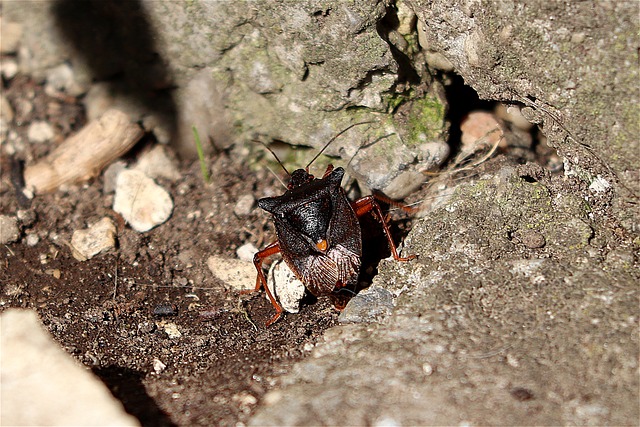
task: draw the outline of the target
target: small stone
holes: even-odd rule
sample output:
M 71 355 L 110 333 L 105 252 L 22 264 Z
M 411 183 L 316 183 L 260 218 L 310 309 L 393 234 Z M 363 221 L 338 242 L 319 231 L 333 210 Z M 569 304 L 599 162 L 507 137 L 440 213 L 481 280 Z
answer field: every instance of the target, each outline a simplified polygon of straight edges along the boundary
M 216 277 L 222 281 L 232 289 L 241 290 L 250 289 L 254 287 L 256 282 L 256 269 L 252 262 L 218 256 L 210 256 L 207 261 L 207 265 L 210 270 Z
M 235 394 L 232 396 L 232 400 L 238 403 L 242 406 L 251 406 L 256 404 L 257 402 L 257 398 L 247 392 L 242 392 Z
M 490 146 L 500 141 L 504 134 L 504 130 L 501 124 L 493 114 L 485 111 L 473 111 L 466 116 L 462 121 L 460 128 L 462 133 L 461 140 L 463 146 L 463 150 L 470 152 L 476 151 L 476 147 Z
M 167 122 L 167 120 L 163 120 L 154 114 L 149 114 L 143 118 L 142 124 L 144 129 L 148 132 L 152 132 L 156 138 L 157 142 L 163 145 L 169 144 L 171 137 L 171 133 L 169 129 L 162 124 Z
M 35 210 L 29 209 L 27 210 L 18 210 L 17 213 L 17 218 L 23 227 L 29 227 L 35 223 L 37 217 L 36 214 Z
M 0 61 L 0 75 L 6 80 L 10 80 L 14 78 L 18 71 L 18 66 L 17 61 L 12 58 L 2 58 Z
M 602 176 L 598 175 L 597 177 L 593 179 L 589 186 L 589 190 L 595 193 L 599 193 L 607 191 L 611 186 L 611 184 L 605 179 Z
M 153 368 L 155 373 L 158 374 L 162 372 L 166 369 L 166 364 L 165 364 L 157 358 L 154 358 L 153 361 Z
M 163 329 L 170 339 L 176 339 L 182 337 L 182 334 L 175 323 L 167 323 L 163 324 Z
M 98 222 L 83 230 L 76 230 L 72 236 L 71 242 L 74 258 L 80 261 L 85 261 L 92 258 L 97 255 L 108 251 L 115 248 L 116 240 L 116 228 L 111 219 L 104 217 Z
M 421 173 L 416 171 L 408 170 L 403 172 L 396 177 L 385 187 L 384 192 L 386 195 L 392 199 L 403 199 L 421 187 L 425 180 L 425 176 Z
M 0 215 L 0 244 L 6 244 L 14 242 L 18 240 L 20 236 L 20 232 L 16 218 L 4 215 Z
M 55 134 L 53 127 L 48 123 L 44 121 L 33 121 L 29 126 L 27 133 L 28 140 L 33 143 L 42 143 L 52 140 Z
M 398 25 L 397 30 L 399 34 L 406 35 L 413 34 L 416 24 L 417 19 L 416 15 L 413 11 L 406 3 L 402 1 L 396 2 Z
M 430 51 L 425 51 L 425 58 L 427 65 L 428 63 L 429 68 L 439 70 L 446 72 L 450 72 L 454 71 L 455 67 L 442 53 L 438 52 Z
M 2 386 L 2 425 L 93 425 L 138 426 L 140 421 L 125 412 L 121 402 L 115 399 L 103 382 L 61 348 L 59 343 L 50 336 L 38 318 L 38 314 L 32 310 L 9 308 L 0 314 L 0 350 Z
M 236 254 L 239 259 L 243 261 L 252 262 L 255 254 L 259 251 L 252 243 L 248 243 L 241 246 L 236 250 Z
M 177 308 L 175 305 L 171 304 L 161 304 L 157 306 L 156 306 L 153 311 L 153 315 L 160 317 L 174 316 L 177 315 Z
M 522 233 L 521 240 L 524 245 L 530 248 L 542 248 L 546 243 L 545 237 L 539 232 L 534 230 L 527 230 Z
M 39 242 L 39 237 L 37 234 L 33 233 L 26 235 L 26 242 L 27 246 L 31 247 L 36 246 Z
M 154 179 L 160 177 L 175 181 L 179 179 L 181 175 L 174 160 L 169 157 L 167 153 L 167 148 L 161 145 L 155 145 L 154 147 L 143 152 L 135 165 L 132 169 L 140 171 L 144 173 L 149 177 Z
M 126 169 L 127 164 L 123 161 L 116 161 L 110 165 L 106 168 L 103 174 L 103 191 L 106 195 L 114 192 L 116 187 L 117 178 L 120 173 L 121 172 Z
M 290 313 L 299 313 L 300 302 L 304 296 L 305 292 L 305 286 L 296 276 L 284 261 L 280 260 L 273 263 L 269 271 L 267 279 L 267 285 L 274 297 L 280 304 L 284 310 Z
M 388 290 L 378 287 L 370 287 L 362 291 L 352 298 L 339 316 L 338 321 L 342 323 L 356 323 L 377 321 L 391 313 L 394 307 L 392 294 Z
M 115 105 L 115 96 L 112 92 L 111 86 L 105 82 L 93 84 L 89 89 L 83 100 L 84 105 L 87 113 L 87 120 L 89 121 L 97 119 L 103 115 L 104 113 Z
M 113 210 L 120 213 L 133 229 L 139 232 L 146 232 L 168 220 L 173 210 L 173 202 L 169 193 L 142 172 L 134 170 L 124 170 L 117 177 Z
M 234 208 L 234 213 L 238 216 L 246 216 L 251 213 L 255 203 L 255 197 L 251 194 L 246 194 L 239 197 Z
M 80 96 L 86 92 L 88 88 L 80 84 L 77 80 L 73 70 L 69 64 L 64 63 L 56 67 L 47 70 L 45 89 L 45 93 L 50 96 L 54 96 L 62 92 L 74 97 Z
M 8 100 L 4 95 L 5 94 L 0 94 L 0 118 L 7 123 L 10 123 L 14 118 L 14 113 L 12 108 Z
M 525 131 L 529 131 L 534 125 L 526 119 L 523 115 L 520 107 L 512 105 L 508 106 L 504 104 L 500 103 L 495 107 L 495 113 L 497 117 L 507 122 L 511 123 L 518 128 Z

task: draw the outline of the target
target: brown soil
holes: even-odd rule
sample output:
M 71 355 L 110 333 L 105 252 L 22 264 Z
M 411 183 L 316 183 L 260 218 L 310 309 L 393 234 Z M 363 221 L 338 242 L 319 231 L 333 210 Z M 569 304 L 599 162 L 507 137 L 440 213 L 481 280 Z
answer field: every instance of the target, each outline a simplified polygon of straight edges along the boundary
M 228 289 L 209 272 L 206 259 L 216 253 L 235 258 L 235 248 L 249 241 L 260 248 L 274 239 L 268 216 L 256 208 L 250 215 L 241 218 L 232 213 L 238 196 L 249 193 L 260 196 L 268 186 L 279 186 L 267 171 L 251 172 L 246 164 L 221 152 L 211 163 L 212 184 L 204 184 L 197 161 L 181 163 L 182 178 L 176 183 L 158 180 L 171 194 L 176 205 L 170 221 L 143 235 L 125 226 L 121 217 L 110 209 L 113 195 L 103 194 L 103 178 L 32 199 L 30 206 L 21 205 L 11 182 L 17 166 L 2 149 L 0 214 L 14 215 L 19 208 L 35 213 L 36 221 L 23 229 L 23 235 L 36 233 L 41 239 L 33 248 L 22 242 L 0 246 L 3 263 L 0 269 L 1 298 L 0 311 L 14 306 L 35 309 L 52 335 L 68 353 L 92 369 L 143 425 L 231 425 L 246 421 L 263 395 L 275 385 L 275 378 L 288 371 L 335 321 L 338 314 L 325 298 L 303 306 L 299 314 L 285 316 L 271 327 L 264 327 L 274 310 L 261 293 L 245 297 Z M 59 130 L 61 138 L 49 144 L 30 145 L 16 157 L 29 161 L 40 157 L 84 123 L 83 112 L 76 99 L 54 99 L 44 94 L 41 87 L 24 78 L 15 78 L 4 93 L 14 106 L 17 99 L 28 99 L 34 110 L 15 119 L 12 129 L 26 141 L 26 129 L 32 120 L 46 120 Z M 118 225 L 118 250 L 81 263 L 72 257 L 69 245 L 73 231 L 87 227 L 106 215 Z M 171 339 L 164 328 L 167 323 L 175 324 L 183 336 Z M 153 370 L 156 358 L 167 366 L 161 371 Z

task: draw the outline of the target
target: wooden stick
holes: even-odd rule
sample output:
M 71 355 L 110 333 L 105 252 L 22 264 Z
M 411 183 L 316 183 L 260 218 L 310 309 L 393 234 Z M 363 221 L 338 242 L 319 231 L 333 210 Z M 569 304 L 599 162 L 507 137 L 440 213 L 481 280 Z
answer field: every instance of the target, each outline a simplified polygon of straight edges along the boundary
M 56 190 L 61 184 L 71 184 L 87 180 L 98 175 L 109 164 L 132 148 L 135 143 L 142 137 L 143 131 L 139 125 L 132 123 L 126 113 L 112 109 L 104 113 L 102 117 L 89 123 L 75 135 L 71 136 L 40 161 L 25 168 L 24 176 L 27 189 L 33 189 L 35 193 L 40 194 Z

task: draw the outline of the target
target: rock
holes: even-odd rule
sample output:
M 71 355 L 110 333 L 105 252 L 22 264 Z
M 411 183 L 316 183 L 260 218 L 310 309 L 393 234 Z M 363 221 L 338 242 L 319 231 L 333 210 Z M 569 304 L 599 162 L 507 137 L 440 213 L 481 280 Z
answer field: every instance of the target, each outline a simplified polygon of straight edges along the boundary
M 0 215 L 0 244 L 6 244 L 14 242 L 18 240 L 20 236 L 20 228 L 19 230 L 17 219 L 13 217 L 5 215 Z
M 114 211 L 120 213 L 133 229 L 139 232 L 146 232 L 168 220 L 173 210 L 173 202 L 169 193 L 142 172 L 134 170 L 124 170 L 118 175 L 113 206 Z
M 152 132 L 159 144 L 166 145 L 171 142 L 171 131 L 167 128 L 166 123 L 171 119 L 167 118 L 162 118 L 157 114 L 151 114 L 144 116 L 142 123 L 144 129 L 148 132 Z
M 542 248 L 545 244 L 545 237 L 541 233 L 534 230 L 525 230 L 521 232 L 520 240 L 521 239 L 524 245 L 530 248 Z
M 22 24 L 15 22 L 9 22 L 7 19 L 0 16 L 0 27 L 2 31 L 2 35 L 0 38 L 0 54 L 9 54 L 17 52 L 22 37 L 23 29 Z
M 14 78 L 18 71 L 18 65 L 16 61 L 12 58 L 0 58 L 0 75 L 8 81 Z
M 10 123 L 14 118 L 14 113 L 12 108 L 8 100 L 4 95 L 5 94 L 0 94 L 0 119 L 6 123 Z
M 153 369 L 156 374 L 159 374 L 163 372 L 166 368 L 166 364 L 161 361 L 160 359 L 156 358 L 154 358 L 152 362 L 153 366 Z
M 162 325 L 163 329 L 170 339 L 177 339 L 182 337 L 182 333 L 180 331 L 178 327 L 175 323 L 162 323 Z
M 92 84 L 87 92 L 83 100 L 87 113 L 87 118 L 89 121 L 96 120 L 102 116 L 110 109 L 116 109 L 126 114 L 131 121 L 137 122 L 142 120 L 149 112 L 147 108 L 138 99 L 131 95 L 126 86 L 113 83 L 100 82 Z
M 425 176 L 420 172 L 409 170 L 410 171 L 405 171 L 398 175 L 387 184 L 384 189 L 384 194 L 392 199 L 397 200 L 402 199 L 420 188 L 426 180 Z
M 55 96 L 60 93 L 64 93 L 74 97 L 77 97 L 87 92 L 88 87 L 77 81 L 73 68 L 68 63 L 64 63 L 47 70 L 45 92 L 50 96 Z
M 255 254 L 259 251 L 252 243 L 246 243 L 238 248 L 236 251 L 236 254 L 240 260 L 250 262 L 252 262 Z
M 167 148 L 161 145 L 156 145 L 149 149 L 144 151 L 139 157 L 132 170 L 137 170 L 142 172 L 149 177 L 155 179 L 160 177 L 175 181 L 179 179 L 181 175 L 174 159 L 170 158 L 167 153 Z
M 523 115 L 519 106 L 511 105 L 508 106 L 503 103 L 499 103 L 495 109 L 495 113 L 497 117 L 503 120 L 512 124 L 518 128 L 524 131 L 530 131 L 533 126 L 533 124 L 526 119 Z
M 29 227 L 33 225 L 37 219 L 37 215 L 35 209 L 21 209 L 17 211 L 16 216 L 22 227 Z
M 280 304 L 284 310 L 290 313 L 298 313 L 300 302 L 304 296 L 306 287 L 295 275 L 283 260 L 278 260 L 272 264 L 267 277 L 267 284 L 272 294 Z
M 461 122 L 460 129 L 462 133 L 461 140 L 463 146 L 462 150 L 466 152 L 473 152 L 477 150 L 477 147 L 492 146 L 499 141 L 504 135 L 505 130 L 497 118 L 491 113 L 483 111 L 473 111 L 466 116 Z
M 108 251 L 115 248 L 116 242 L 116 227 L 110 218 L 104 217 L 98 222 L 83 230 L 76 230 L 72 236 L 71 242 L 74 258 L 80 261 L 85 261 L 92 258 L 97 255 Z
M 114 192 L 116 188 L 117 177 L 121 172 L 127 168 L 127 164 L 123 161 L 119 160 L 110 164 L 105 170 L 103 174 L 103 191 L 106 195 Z
M 54 129 L 48 122 L 42 121 L 33 121 L 29 126 L 27 133 L 28 140 L 33 143 L 43 143 L 51 140 L 55 135 Z
M 352 323 L 373 322 L 378 321 L 392 313 L 394 307 L 393 300 L 393 296 L 388 290 L 376 286 L 372 286 L 360 292 L 350 300 L 345 308 L 339 316 L 338 321 L 342 323 Z
M 34 233 L 30 233 L 26 235 L 25 243 L 29 246 L 31 247 L 35 246 L 39 243 L 40 239 L 38 235 Z
M 254 289 L 256 281 L 256 269 L 252 262 L 244 261 L 236 259 L 219 256 L 210 256 L 207 261 L 207 266 L 213 274 L 231 288 L 237 290 Z
M 513 167 L 506 167 L 450 189 L 451 198 L 417 222 L 405 240 L 406 249 L 418 258 L 409 262 L 381 261 L 369 292 L 381 292 L 381 297 L 372 298 L 373 312 L 390 310 L 383 322 L 339 325 L 325 331 L 324 342 L 318 343 L 309 356 L 295 365 L 257 409 L 247 425 L 450 425 L 550 425 L 627 425 L 638 420 L 638 321 L 638 269 L 634 267 L 631 246 L 624 248 L 626 262 L 589 255 L 612 251 L 614 230 L 599 229 L 596 233 L 589 218 L 593 211 L 584 203 L 590 192 L 584 185 L 580 196 L 570 183 L 561 194 L 554 193 L 559 189 L 520 178 Z M 547 240 L 539 258 L 531 257 L 531 251 L 509 239 L 509 230 L 528 230 L 534 225 Z M 350 306 L 368 295 L 363 291 L 348 304 L 341 317 L 348 317 Z M 370 318 L 371 307 L 364 305 L 357 320 Z M 393 310 L 390 300 L 396 295 Z
M 45 332 L 35 312 L 30 310 L 9 309 L 0 314 L 0 373 L 2 392 L 0 396 L 2 411 L 0 415 L 0 425 L 54 425 L 139 426 L 138 420 L 126 413 L 120 402 L 114 398 L 103 382 L 93 375 L 90 370 L 80 365 L 61 349 L 57 343 Z
M 249 215 L 252 211 L 255 204 L 255 197 L 251 194 L 246 194 L 239 197 L 234 208 L 234 213 L 239 216 L 245 216 Z

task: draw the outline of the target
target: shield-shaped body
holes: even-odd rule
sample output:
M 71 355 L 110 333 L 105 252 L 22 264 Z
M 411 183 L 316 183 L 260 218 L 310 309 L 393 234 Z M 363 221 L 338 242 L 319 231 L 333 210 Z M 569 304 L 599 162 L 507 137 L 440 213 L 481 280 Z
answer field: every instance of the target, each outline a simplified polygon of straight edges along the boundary
M 356 215 L 341 185 L 344 172 L 344 168 L 337 168 L 321 179 L 314 179 L 294 185 L 281 196 L 260 199 L 257 205 L 273 215 L 280 251 L 286 263 L 312 294 L 316 296 L 331 295 L 346 286 L 356 285 L 361 264 L 362 246 L 360 225 Z M 298 171 L 304 180 L 305 170 L 298 170 L 292 175 L 292 179 L 296 178 Z

